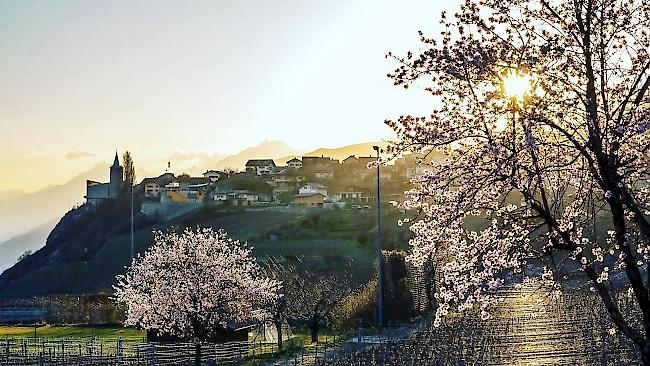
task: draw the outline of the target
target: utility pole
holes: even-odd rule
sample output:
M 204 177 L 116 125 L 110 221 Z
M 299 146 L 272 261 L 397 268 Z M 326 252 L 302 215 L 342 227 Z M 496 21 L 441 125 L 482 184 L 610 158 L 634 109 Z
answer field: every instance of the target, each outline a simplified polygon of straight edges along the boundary
M 383 310 L 383 269 L 382 246 L 381 210 L 380 189 L 380 168 L 379 161 L 380 157 L 379 153 L 380 149 L 378 145 L 373 147 L 377 154 L 377 190 L 376 194 L 377 216 L 377 248 L 378 270 L 378 274 L 377 278 L 378 284 L 377 307 L 377 323 L 380 327 L 383 326 L 384 317 Z
M 131 226 L 130 230 L 131 246 L 131 250 L 130 252 L 131 256 L 132 261 L 134 257 L 134 197 L 133 186 L 133 182 L 130 182 L 131 198 Z

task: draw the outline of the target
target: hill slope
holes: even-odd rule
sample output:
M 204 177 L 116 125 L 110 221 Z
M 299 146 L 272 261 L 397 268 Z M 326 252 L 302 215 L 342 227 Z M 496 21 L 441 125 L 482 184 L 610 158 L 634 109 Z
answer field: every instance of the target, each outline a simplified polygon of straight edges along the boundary
M 358 281 L 365 281 L 372 275 L 374 266 L 374 237 L 375 221 L 373 212 L 322 211 L 317 212 L 289 209 L 256 209 L 249 211 L 236 211 L 226 212 L 212 207 L 196 211 L 170 222 L 142 226 L 135 233 L 136 252 L 142 253 L 152 244 L 152 230 L 165 230 L 171 226 L 179 228 L 199 226 L 225 229 L 232 237 L 250 242 L 256 256 L 262 260 L 269 256 L 282 256 L 293 262 L 298 267 L 321 271 L 337 271 L 343 269 L 350 259 L 354 262 L 353 270 Z M 56 293 L 93 293 L 101 291 L 111 291 L 117 275 L 124 272 L 124 267 L 130 263 L 130 239 L 128 231 L 114 231 L 91 256 L 65 259 L 59 253 L 71 250 L 85 242 L 76 240 L 77 235 L 63 240 L 59 239 L 65 232 L 58 228 L 48 240 L 48 247 L 40 249 L 48 254 L 38 262 L 26 263 L 14 267 L 0 276 L 0 296 L 27 296 Z M 403 232 L 398 234 L 396 224 L 387 229 L 385 241 L 386 246 L 407 243 Z M 395 213 L 387 212 L 386 222 L 395 222 Z M 83 231 L 81 235 L 88 237 L 90 233 Z M 71 227 L 67 231 L 76 231 L 77 227 Z

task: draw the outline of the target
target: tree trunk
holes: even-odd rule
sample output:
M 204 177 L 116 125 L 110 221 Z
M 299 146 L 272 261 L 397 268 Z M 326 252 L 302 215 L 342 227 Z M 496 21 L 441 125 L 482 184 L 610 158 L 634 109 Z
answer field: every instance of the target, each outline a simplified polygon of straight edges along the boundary
M 644 346 L 641 350 L 641 365 L 646 366 L 650 366 L 650 339 L 647 339 Z
M 319 324 L 317 323 L 312 323 L 310 326 L 311 338 L 311 342 L 314 343 L 318 342 Z
M 283 346 L 283 341 L 282 326 L 282 322 L 277 322 L 279 323 L 275 323 L 276 330 L 277 336 L 277 341 L 278 349 L 281 350 L 282 350 Z
M 201 366 L 201 346 L 200 342 L 197 342 L 195 346 L 195 366 Z

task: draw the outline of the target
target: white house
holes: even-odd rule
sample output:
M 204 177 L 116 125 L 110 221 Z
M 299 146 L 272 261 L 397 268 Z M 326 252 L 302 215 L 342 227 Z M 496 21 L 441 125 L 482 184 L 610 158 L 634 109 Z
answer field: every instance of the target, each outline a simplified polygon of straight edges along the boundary
M 246 168 L 246 172 L 253 173 L 257 175 L 266 175 L 271 174 L 276 166 L 272 159 L 252 159 L 247 162 L 245 166 Z
M 178 182 L 170 182 L 169 184 L 165 185 L 165 191 L 176 191 L 180 190 L 180 183 Z
M 213 197 L 214 200 L 217 201 L 226 201 L 228 198 L 228 193 L 222 192 L 218 193 L 215 193 Z
M 203 175 L 204 178 L 209 178 L 212 183 L 213 181 L 213 183 L 217 181 L 224 175 L 226 175 L 222 172 L 221 172 L 214 170 L 210 170 L 203 173 Z
M 144 187 L 144 193 L 145 197 L 158 197 L 160 196 L 161 188 L 159 184 L 155 182 L 148 182 Z
M 299 188 L 299 194 L 302 195 L 306 195 L 310 194 L 319 193 L 323 195 L 325 197 L 327 197 L 327 191 L 326 187 L 322 184 L 318 183 L 309 183 L 305 185 L 304 185 Z
M 233 190 L 226 192 L 215 192 L 213 198 L 215 201 L 219 201 L 223 202 L 227 201 L 231 202 L 233 206 L 245 206 L 254 205 L 260 202 L 260 194 L 246 190 Z
M 286 163 L 288 167 L 296 169 L 296 170 L 302 168 L 303 165 L 301 160 L 296 158 L 294 158 L 290 160 L 286 162 Z

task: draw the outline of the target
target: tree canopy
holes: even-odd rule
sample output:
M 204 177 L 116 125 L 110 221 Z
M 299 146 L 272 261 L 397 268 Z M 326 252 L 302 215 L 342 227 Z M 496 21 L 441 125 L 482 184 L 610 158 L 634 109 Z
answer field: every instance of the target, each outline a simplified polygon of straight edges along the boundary
M 115 296 L 118 302 L 127 305 L 125 325 L 133 325 L 162 334 L 201 341 L 209 340 L 218 332 L 225 330 L 228 326 L 251 319 L 253 310 L 265 305 L 274 298 L 278 283 L 265 277 L 247 245 L 230 238 L 224 230 L 214 231 L 208 227 L 193 230 L 187 229 L 181 233 L 173 232 L 154 232 L 154 243 L 143 256 L 137 256 L 125 275 L 118 276 L 118 283 L 115 287 Z
M 643 364 L 650 365 L 650 297 L 644 277 L 650 252 L 650 181 L 650 99 L 647 92 L 650 82 L 650 3 L 640 0 L 523 0 L 512 2 L 489 0 L 467 0 L 452 18 L 443 13 L 441 37 L 421 35 L 422 51 L 401 56 L 390 54 L 400 65 L 390 76 L 396 85 L 422 87 L 434 97 L 436 107 L 429 116 L 406 115 L 385 122 L 396 131 L 398 139 L 387 151 L 395 155 L 414 150 L 426 154 L 420 162 L 429 169 L 399 205 L 417 211 L 420 215 L 412 224 L 412 260 L 423 261 L 434 255 L 442 264 L 443 282 L 438 291 L 437 324 L 455 305 L 461 310 L 478 306 L 486 319 L 507 274 L 520 272 L 532 259 L 545 265 L 540 278 L 558 294 L 564 281 L 582 274 L 591 282 L 618 328 L 643 351 Z M 621 272 L 637 303 L 642 317 L 629 320 L 621 312 L 607 283 L 612 272 Z M 483 230 L 469 230 L 465 221 L 478 218 L 487 222 Z M 429 159 L 431 153 L 444 153 L 445 159 Z

